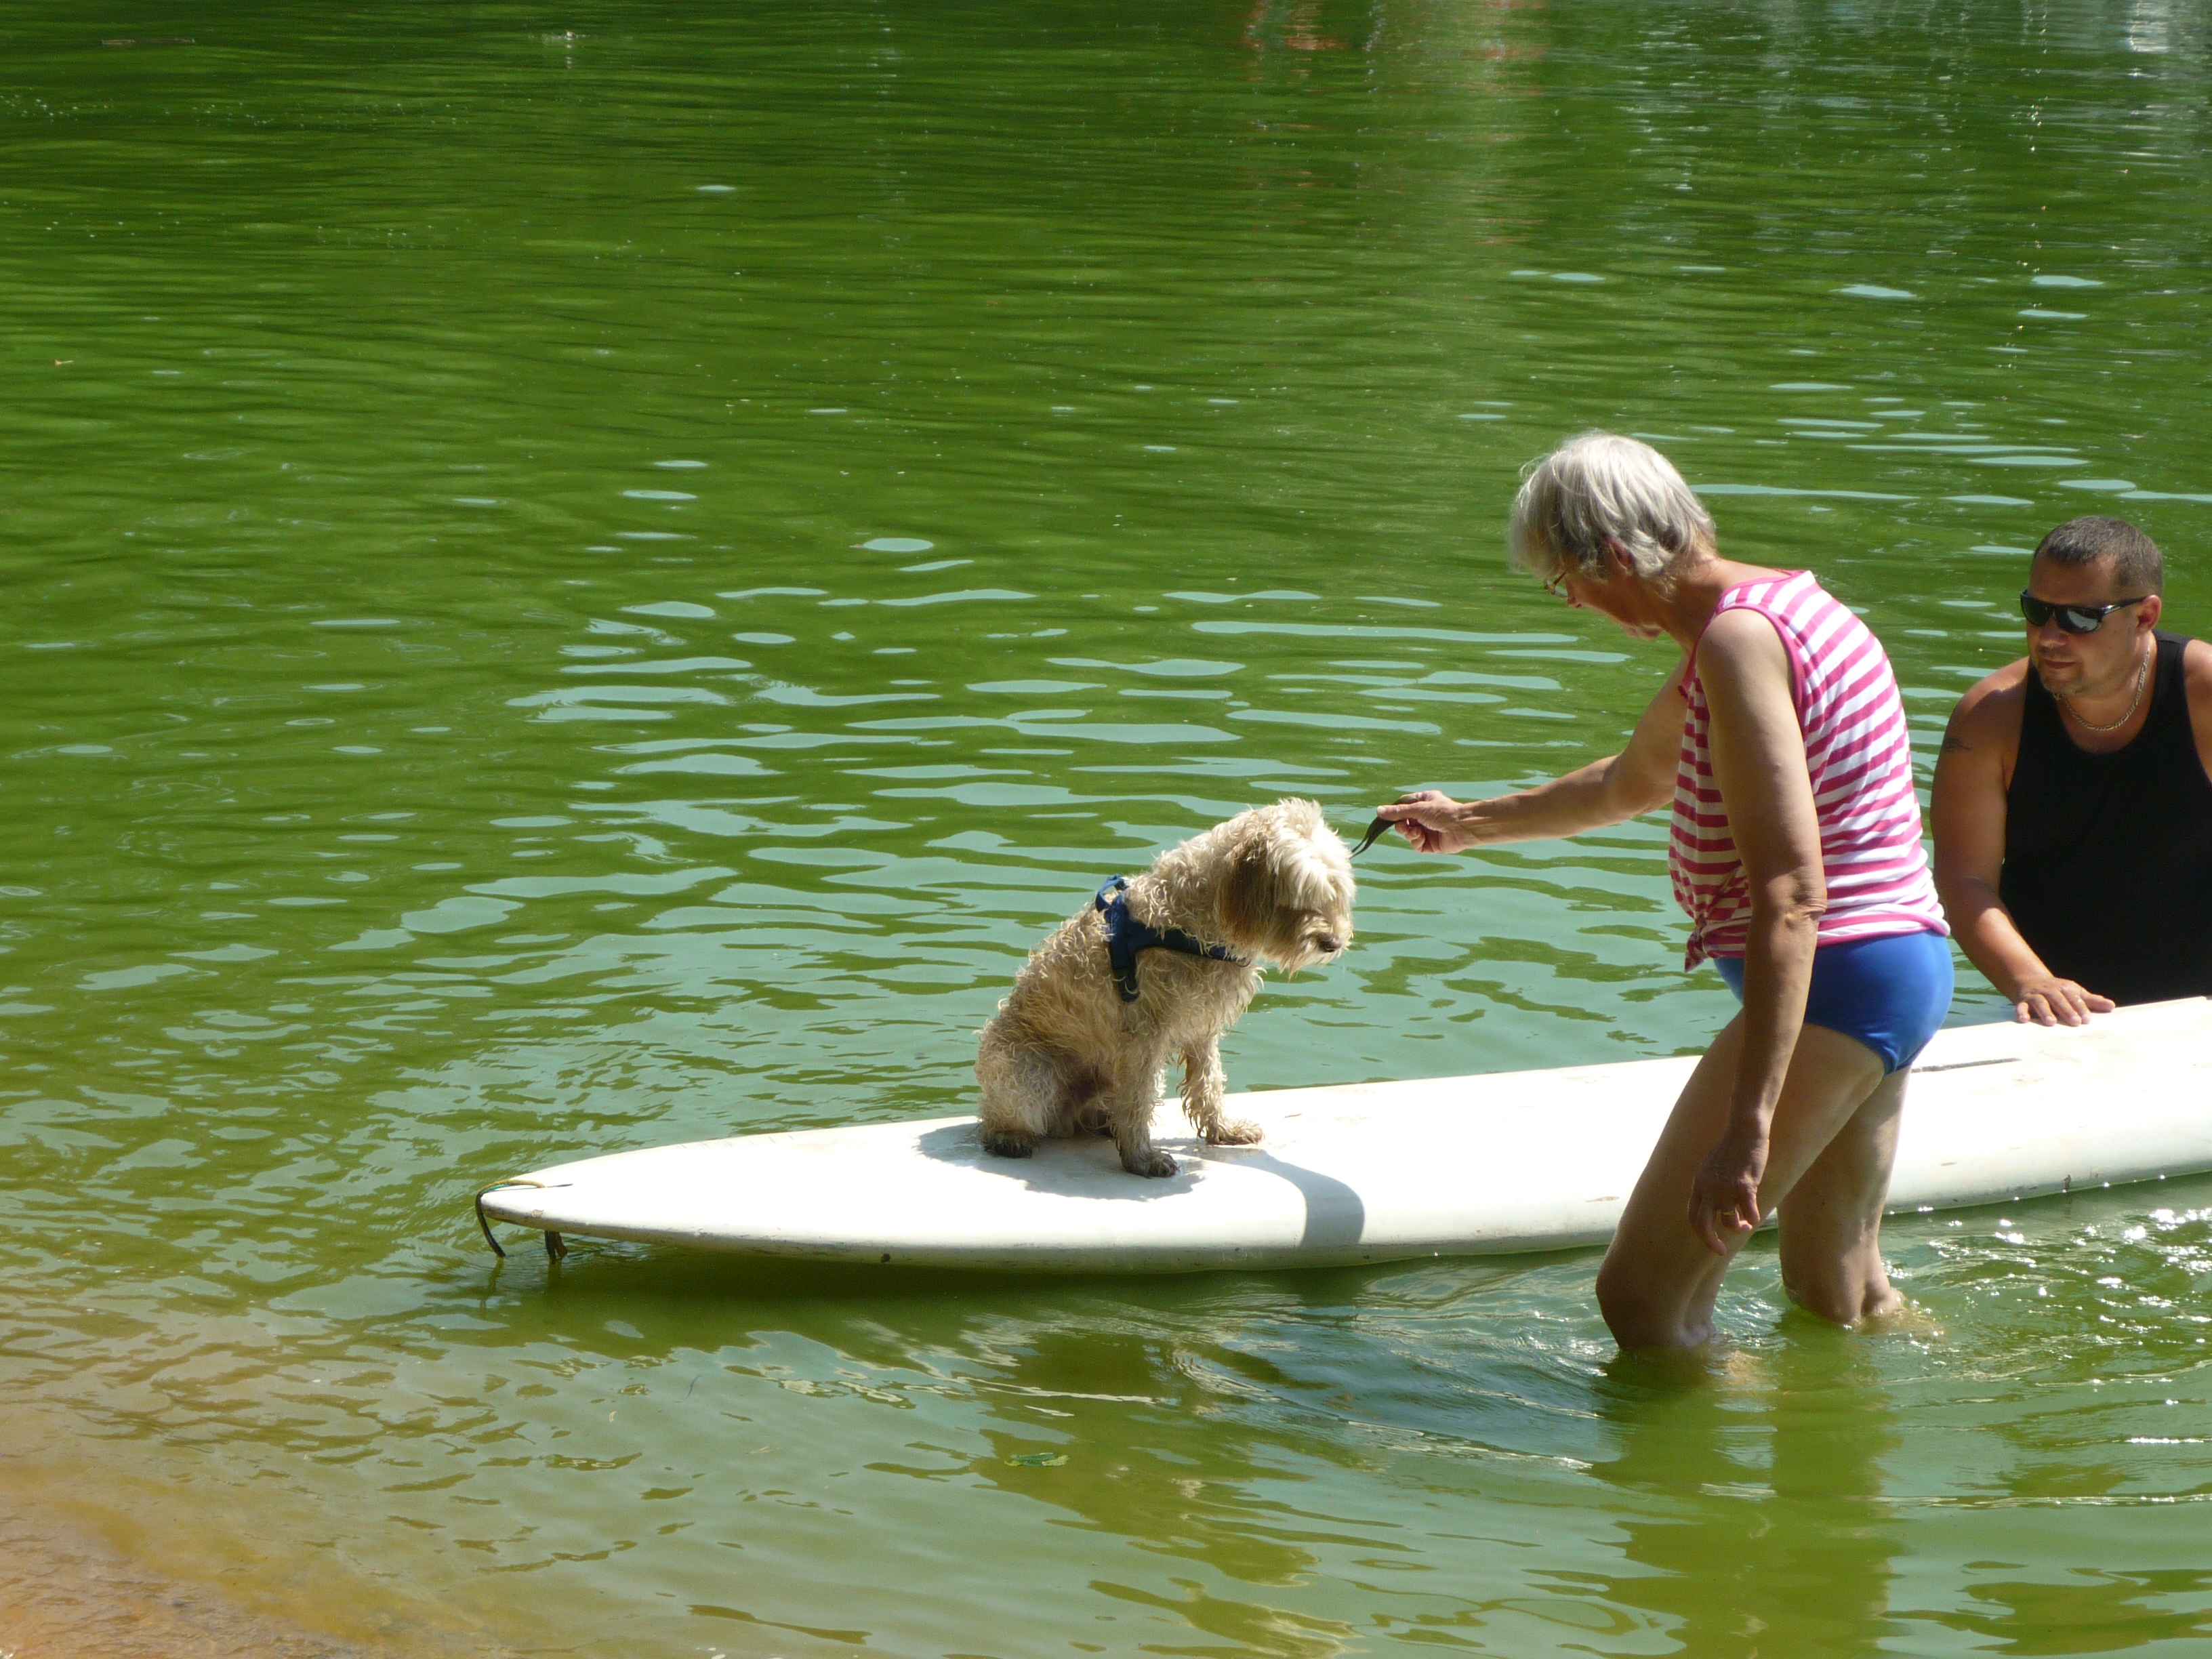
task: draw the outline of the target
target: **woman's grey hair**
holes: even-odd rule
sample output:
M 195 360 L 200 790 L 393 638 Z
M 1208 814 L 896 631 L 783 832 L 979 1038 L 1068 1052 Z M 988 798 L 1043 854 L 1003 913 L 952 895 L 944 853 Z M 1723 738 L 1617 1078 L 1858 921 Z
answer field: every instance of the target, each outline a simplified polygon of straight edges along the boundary
M 1569 568 L 1595 577 L 1606 568 L 1608 542 L 1623 547 L 1640 576 L 1657 578 L 1678 560 L 1697 550 L 1713 550 L 1717 538 L 1712 518 L 1670 463 L 1656 450 L 1636 439 L 1592 431 L 1572 438 L 1529 467 L 1514 503 L 1507 540 L 1510 563 L 1550 581 Z

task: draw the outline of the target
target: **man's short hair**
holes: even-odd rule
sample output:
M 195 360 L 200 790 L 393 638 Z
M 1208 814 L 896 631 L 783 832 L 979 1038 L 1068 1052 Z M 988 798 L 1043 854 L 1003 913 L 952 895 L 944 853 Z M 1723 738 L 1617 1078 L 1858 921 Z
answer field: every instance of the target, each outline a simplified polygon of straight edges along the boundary
M 2131 524 L 2116 518 L 2094 515 L 2072 520 L 2050 531 L 2034 551 L 2036 560 L 2048 559 L 2063 568 L 2075 568 L 2107 558 L 2113 560 L 2113 578 L 2116 589 L 2130 593 L 2162 593 L 2164 572 L 2161 553 L 2150 538 Z

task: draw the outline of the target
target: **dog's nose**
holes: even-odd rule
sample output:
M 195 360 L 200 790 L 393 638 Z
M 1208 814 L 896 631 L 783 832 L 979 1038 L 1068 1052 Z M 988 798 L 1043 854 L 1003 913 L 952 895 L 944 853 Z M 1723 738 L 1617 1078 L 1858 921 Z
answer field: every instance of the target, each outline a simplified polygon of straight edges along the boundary
M 1315 942 L 1318 949 L 1325 953 L 1333 955 L 1343 950 L 1343 940 L 1334 936 L 1324 935 L 1317 938 Z

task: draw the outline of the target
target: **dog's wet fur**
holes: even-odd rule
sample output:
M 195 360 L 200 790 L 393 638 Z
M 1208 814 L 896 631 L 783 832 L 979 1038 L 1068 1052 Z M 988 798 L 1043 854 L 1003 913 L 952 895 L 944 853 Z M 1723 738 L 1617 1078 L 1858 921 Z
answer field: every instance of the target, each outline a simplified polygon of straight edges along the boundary
M 979 1135 L 986 1152 L 1007 1158 L 1030 1157 L 1040 1139 L 1109 1133 L 1125 1169 L 1141 1176 L 1170 1176 L 1177 1165 L 1151 1142 L 1151 1119 L 1170 1063 L 1183 1067 L 1182 1103 L 1192 1124 L 1207 1144 L 1246 1146 L 1261 1138 L 1256 1124 L 1221 1117 L 1224 1079 L 1218 1042 L 1256 994 L 1263 963 L 1291 973 L 1335 958 L 1352 941 L 1355 883 L 1346 849 L 1313 801 L 1291 798 L 1244 812 L 1159 855 L 1149 871 L 1131 879 L 1125 896 L 1133 918 L 1156 929 L 1179 929 L 1206 945 L 1226 945 L 1235 958 L 1223 961 L 1153 948 L 1138 956 L 1139 1000 L 1123 1003 L 1111 978 L 1103 916 L 1089 904 L 1035 950 L 979 1040 Z

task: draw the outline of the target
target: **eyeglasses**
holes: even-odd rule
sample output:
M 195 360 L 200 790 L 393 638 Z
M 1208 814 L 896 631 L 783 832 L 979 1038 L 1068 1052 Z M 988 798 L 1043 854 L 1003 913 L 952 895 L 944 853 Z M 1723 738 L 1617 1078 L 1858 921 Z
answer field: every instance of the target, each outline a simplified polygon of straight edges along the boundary
M 1550 596 L 1556 599 L 1566 597 L 1565 585 L 1567 578 L 1567 570 L 1563 565 L 1560 569 L 1543 582 L 1544 591 Z
M 2087 635 L 2099 630 L 2110 613 L 2140 603 L 2148 595 L 2100 605 L 2057 605 L 2038 599 L 2024 590 L 2020 596 L 2020 608 L 2029 626 L 2040 628 L 2056 618 L 2062 631 L 2072 635 Z

